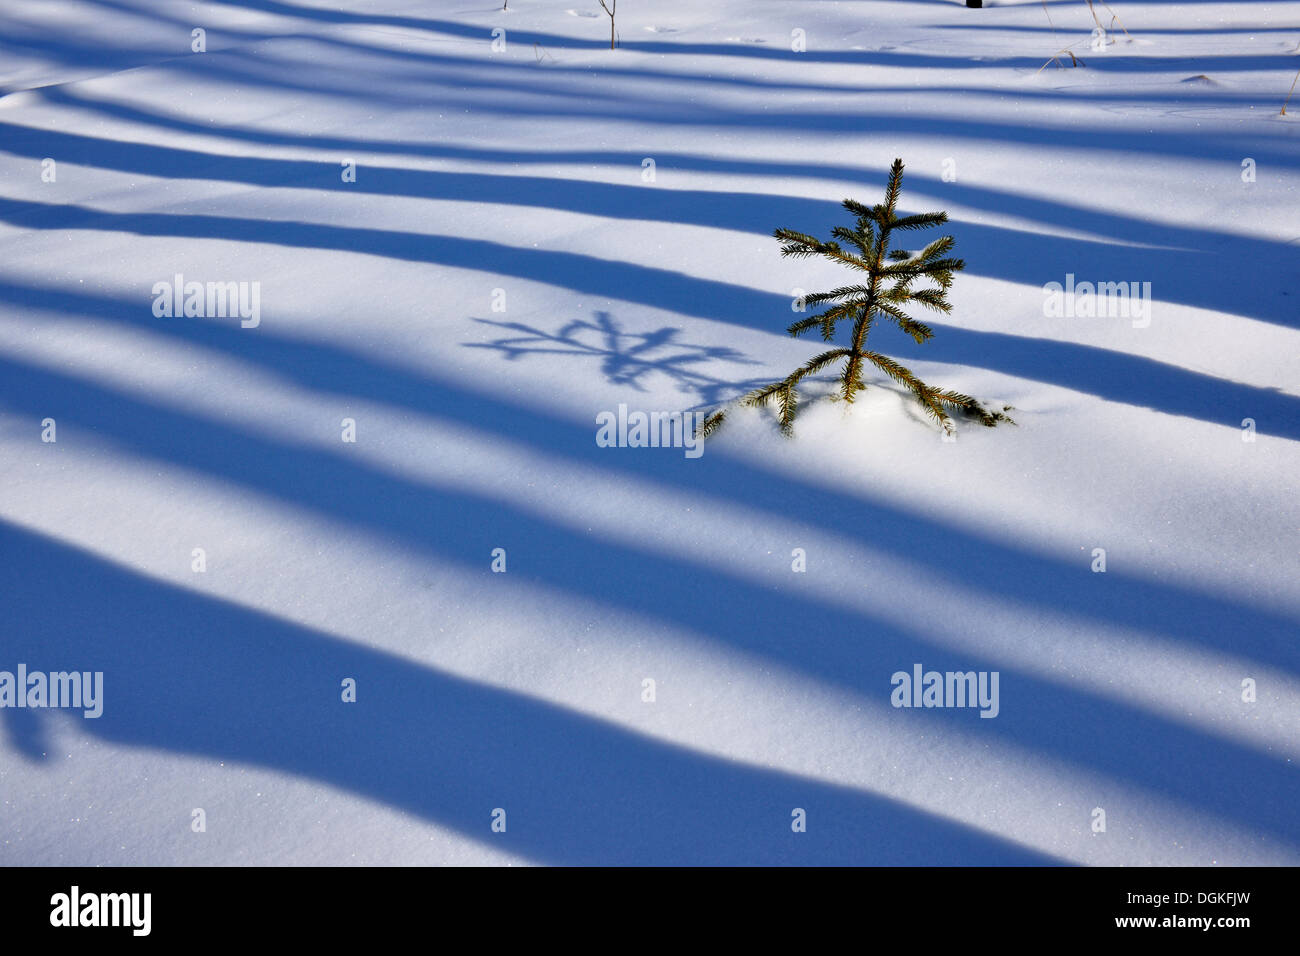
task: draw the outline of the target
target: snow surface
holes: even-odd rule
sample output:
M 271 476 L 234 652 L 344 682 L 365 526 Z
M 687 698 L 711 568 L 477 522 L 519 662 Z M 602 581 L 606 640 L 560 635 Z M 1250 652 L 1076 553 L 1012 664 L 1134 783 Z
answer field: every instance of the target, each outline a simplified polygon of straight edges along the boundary
M 0 19 L 0 668 L 103 670 L 105 714 L 0 709 L 0 862 L 13 864 L 878 863 L 1294 864 L 1300 861 L 1300 508 L 1299 105 L 1278 114 L 1300 59 L 1299 3 L 1114 1 L 1123 25 L 1095 52 L 1085 3 L 780 0 L 624 0 L 615 52 L 595 0 L 373 0 L 4 2 Z M 818 347 L 784 335 L 794 293 L 851 281 L 828 263 L 780 259 L 774 226 L 827 234 L 845 196 L 876 203 L 892 158 L 905 159 L 905 211 L 947 209 L 966 268 L 928 345 L 881 327 L 871 341 L 933 383 L 1013 405 L 1018 428 L 963 427 L 950 443 L 889 383 L 875 383 L 856 406 L 807 402 L 790 442 L 760 412 L 738 412 L 696 460 L 677 449 L 598 448 L 594 417 L 605 409 L 706 410 L 787 373 Z M 890 676 L 913 667 L 1000 673 L 1000 711 L 893 708 Z M 1076 280 L 1151 282 L 1151 320 L 1045 317 L 1043 284 Z M 260 282 L 262 321 L 153 315 L 154 283 L 187 280 Z M 1068 44 L 1086 65 L 1039 68 Z

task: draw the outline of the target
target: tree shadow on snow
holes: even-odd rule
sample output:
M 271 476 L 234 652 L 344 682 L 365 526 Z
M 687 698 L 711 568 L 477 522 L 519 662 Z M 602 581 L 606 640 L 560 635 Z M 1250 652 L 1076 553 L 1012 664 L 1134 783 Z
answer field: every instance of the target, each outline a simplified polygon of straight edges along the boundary
M 1300 787 L 1286 762 L 1260 749 L 1225 740 L 1125 701 L 1031 674 L 993 652 L 955 651 L 922 632 L 802 591 L 800 581 L 761 582 L 726 571 L 726 564 L 666 555 L 652 545 L 581 531 L 506 496 L 431 481 L 413 482 L 321 446 L 283 444 L 214 420 L 166 408 L 141 397 L 8 358 L 0 361 L 0 402 L 16 413 L 60 421 L 60 447 L 86 439 L 106 442 L 118 453 L 206 475 L 276 503 L 344 523 L 400 547 L 485 574 L 492 547 L 506 547 L 513 558 L 509 580 L 499 582 L 500 601 L 526 601 L 530 586 L 617 608 L 784 666 L 861 696 L 865 705 L 881 707 L 889 719 L 923 721 L 948 731 L 989 735 L 991 740 L 1101 774 L 1266 833 L 1292 847 L 1300 845 L 1300 821 L 1292 811 Z M 1024 606 L 1027 616 L 1073 614 L 1219 647 L 1297 672 L 1294 621 L 1211 595 L 1111 574 L 1102 576 L 870 500 L 861 500 L 751 470 L 714 454 L 695 461 L 651 455 L 638 466 L 620 462 L 629 455 L 595 447 L 592 428 L 492 405 L 432 380 L 421 388 L 424 404 L 457 409 L 465 424 L 562 455 L 572 452 L 590 465 L 635 469 L 670 489 L 728 490 L 746 506 L 863 540 L 867 547 L 944 556 L 945 565 L 963 569 L 963 582 Z M 890 674 L 917 661 L 938 669 L 997 670 L 1002 673 L 1003 705 L 998 720 L 972 720 L 970 711 L 901 712 L 887 709 Z M 686 552 L 720 547 L 704 527 Z M 358 383 L 345 370 L 325 367 L 312 374 L 340 375 L 337 385 Z M 1238 675 L 1223 675 L 1225 691 L 1235 689 Z M 870 558 L 863 558 L 864 583 L 870 576 Z
M 499 273 L 615 300 L 636 302 L 683 315 L 779 333 L 790 302 L 786 296 L 670 270 L 569 252 L 512 246 L 488 240 L 392 230 L 192 214 L 131 214 L 106 212 L 83 206 L 0 199 L 0 220 L 22 228 L 53 230 L 87 229 L 160 237 L 221 238 L 246 242 L 355 253 Z M 1243 416 L 1257 419 L 1261 432 L 1300 441 L 1300 396 L 1245 384 L 1118 351 L 1054 340 L 964 329 L 938 323 L 936 340 L 917 352 L 899 337 L 900 354 L 959 362 L 1079 390 L 1105 398 L 1239 429 Z M 1160 321 L 1160 302 L 1153 301 L 1153 322 Z M 1093 320 L 1048 320 L 1036 315 L 1037 322 L 1077 322 Z M 1112 247 L 1119 261 L 1127 261 L 1123 249 Z M 1135 275 L 1130 262 L 1119 275 Z M 1032 246 L 1036 237 L 1023 233 L 1025 243 Z M 7 291 L 23 302 L 22 289 Z
M 1053 858 L 871 793 L 707 756 L 524 695 L 469 680 L 134 573 L 93 555 L 0 521 L 0 587 L 8 597 L 0 650 L 7 668 L 103 670 L 103 716 L 91 720 L 51 711 L 0 711 L 6 729 L 29 759 L 35 759 L 41 722 L 75 718 L 78 730 L 115 744 L 259 766 L 328 784 L 422 817 L 500 850 L 550 864 L 718 865 L 783 864 L 1051 864 Z M 155 824 L 162 834 L 188 826 L 188 802 Z M 357 702 L 342 703 L 340 687 L 346 677 L 357 681 Z M 495 807 L 506 810 L 507 832 L 495 834 L 489 829 Z M 792 809 L 807 810 L 807 833 L 791 832 Z M 140 782 L 141 798 L 165 805 L 168 798 Z M 212 826 L 233 824 L 210 811 Z
M 555 355 L 598 360 L 600 373 L 608 384 L 645 392 L 644 382 L 658 375 L 666 377 L 679 391 L 695 397 L 701 405 L 715 405 L 768 382 L 763 378 L 742 382 L 708 375 L 694 367 L 703 362 L 722 362 L 752 366 L 761 364 L 726 346 L 712 346 L 682 342 L 679 328 L 665 327 L 646 333 L 627 332 L 607 311 L 596 311 L 592 320 L 574 319 L 553 332 L 526 323 L 479 319 L 473 321 L 515 333 L 489 342 L 465 342 L 465 347 L 499 351 L 508 362 L 536 355 Z

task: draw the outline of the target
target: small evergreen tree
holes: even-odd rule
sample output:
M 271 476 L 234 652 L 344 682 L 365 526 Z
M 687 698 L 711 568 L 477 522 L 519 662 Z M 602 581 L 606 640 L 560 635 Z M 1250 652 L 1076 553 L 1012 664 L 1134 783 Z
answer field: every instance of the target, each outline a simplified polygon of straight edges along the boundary
M 797 387 L 802 379 L 838 362 L 844 363 L 839 377 L 841 398 L 850 404 L 866 386 L 862 375 L 867 362 L 910 390 L 928 414 L 950 433 L 953 426 L 946 409 L 953 409 L 990 427 L 1010 420 L 1003 412 L 989 411 L 975 399 L 959 392 L 934 388 L 920 381 L 910 370 L 882 354 L 866 349 L 868 334 L 879 319 L 893 322 L 920 344 L 932 338 L 932 328 L 908 316 L 902 309 L 912 303 L 946 314 L 952 309 L 945 295 L 953 283 L 953 273 L 964 268 L 964 261 L 949 256 L 955 244 L 952 236 L 942 236 L 915 253 L 889 247 L 895 231 L 909 232 L 947 223 L 946 212 L 897 216 L 895 210 L 900 195 L 903 163 L 897 158 L 891 168 L 884 203 L 869 207 L 848 198 L 841 205 L 856 217 L 855 227 L 835 226 L 829 242 L 789 229 L 775 229 L 774 236 L 783 243 L 781 255 L 800 258 L 819 255 L 866 273 L 866 282 L 806 296 L 805 303 L 830 306 L 825 311 L 791 324 L 786 331 L 796 337 L 817 329 L 827 343 L 834 340 L 839 322 L 852 320 L 851 344 L 820 353 L 782 380 L 749 393 L 740 400 L 741 405 L 758 406 L 776 401 L 781 430 L 790 436 L 798 404 Z M 708 415 L 699 431 L 703 437 L 713 433 L 726 417 L 723 410 Z

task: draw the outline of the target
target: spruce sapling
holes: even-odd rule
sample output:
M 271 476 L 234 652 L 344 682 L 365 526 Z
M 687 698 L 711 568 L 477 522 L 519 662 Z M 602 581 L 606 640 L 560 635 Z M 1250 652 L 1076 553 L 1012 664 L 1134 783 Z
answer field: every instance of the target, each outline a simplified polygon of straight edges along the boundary
M 744 406 L 759 406 L 775 402 L 782 432 L 791 435 L 799 399 L 797 388 L 802 379 L 840 362 L 839 395 L 849 404 L 867 387 L 862 375 L 868 363 L 905 387 L 917 398 L 925 412 L 950 434 L 954 427 L 946 409 L 954 410 L 989 427 L 1012 420 L 1001 411 L 990 411 L 970 396 L 954 391 L 934 388 L 920 381 L 912 372 L 889 357 L 866 348 L 869 333 L 878 320 L 891 321 L 920 344 L 933 337 L 933 329 L 902 311 L 913 303 L 946 315 L 952 308 L 945 295 L 952 285 L 954 273 L 963 269 L 965 261 L 949 256 L 955 244 L 952 236 L 939 237 L 915 253 L 889 247 L 895 233 L 916 231 L 948 222 L 944 212 L 896 216 L 904 165 L 898 158 L 891 167 L 884 203 L 869 207 L 848 198 L 841 205 L 857 218 L 854 227 L 835 226 L 829 242 L 789 229 L 776 229 L 773 236 L 782 242 L 782 256 L 802 258 L 819 255 L 867 274 L 865 282 L 806 296 L 805 303 L 830 306 L 825 311 L 791 324 L 786 331 L 796 337 L 817 329 L 827 343 L 834 340 L 839 322 L 853 321 L 849 346 L 833 348 L 816 356 L 782 380 L 750 392 L 739 401 Z M 726 412 L 719 410 L 706 417 L 698 432 L 708 438 L 724 420 Z

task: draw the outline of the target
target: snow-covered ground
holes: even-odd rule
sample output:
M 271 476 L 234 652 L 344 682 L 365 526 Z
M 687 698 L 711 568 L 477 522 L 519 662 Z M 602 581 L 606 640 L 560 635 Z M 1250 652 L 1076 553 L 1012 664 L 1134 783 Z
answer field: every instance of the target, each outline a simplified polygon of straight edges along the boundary
M 1083 0 L 988 2 L 982 11 L 939 0 L 623 0 L 616 51 L 594 0 L 322 0 L 2 0 L 0 11 L 0 669 L 103 671 L 103 713 L 0 709 L 0 862 L 13 864 L 880 863 L 1280 864 L 1300 862 L 1300 100 L 1278 115 L 1300 60 L 1300 3 L 1114 1 L 1121 21 L 1097 51 Z M 946 209 L 966 268 L 930 344 L 881 327 L 870 341 L 933 383 L 1012 405 L 1018 427 L 963 426 L 951 443 L 893 385 L 875 381 L 856 406 L 808 402 L 789 441 L 760 412 L 738 411 L 696 459 L 679 448 L 599 448 L 600 412 L 706 410 L 787 373 L 819 347 L 784 335 L 796 294 L 853 281 L 832 264 L 780 258 L 775 226 L 828 235 L 845 196 L 877 203 L 893 157 L 905 160 L 904 210 Z M 923 670 L 998 672 L 997 717 L 969 708 L 894 708 L 891 675 Z M 1047 315 L 1045 283 L 1150 282 L 1150 319 Z M 155 315 L 156 284 L 257 282 L 258 319 Z M 1068 44 L 1085 66 L 1039 68 Z

